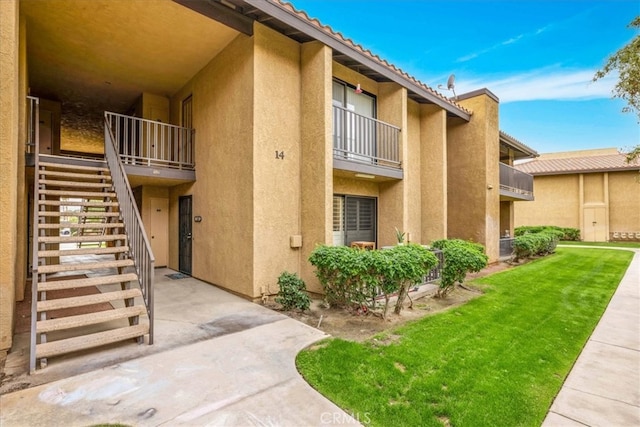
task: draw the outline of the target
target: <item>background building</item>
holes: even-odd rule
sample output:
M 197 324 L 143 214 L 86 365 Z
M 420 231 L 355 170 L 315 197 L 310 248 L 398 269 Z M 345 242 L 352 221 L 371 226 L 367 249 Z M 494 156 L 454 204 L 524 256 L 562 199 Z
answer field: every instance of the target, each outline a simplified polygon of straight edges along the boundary
M 582 240 L 600 242 L 615 240 L 623 241 L 628 240 L 640 241 L 640 198 L 639 163 L 626 163 L 626 156 L 614 148 L 544 154 L 533 160 L 514 166 L 519 170 L 533 175 L 536 192 L 535 202 L 515 206 L 515 226 L 534 225 L 553 225 L 580 229 Z

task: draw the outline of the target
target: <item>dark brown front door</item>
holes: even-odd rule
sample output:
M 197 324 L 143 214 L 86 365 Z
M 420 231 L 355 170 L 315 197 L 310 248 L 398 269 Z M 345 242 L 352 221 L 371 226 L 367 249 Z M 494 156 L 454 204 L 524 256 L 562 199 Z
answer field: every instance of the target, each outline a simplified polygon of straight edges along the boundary
M 181 196 L 179 199 L 179 271 L 185 274 L 191 275 L 192 269 L 192 196 Z

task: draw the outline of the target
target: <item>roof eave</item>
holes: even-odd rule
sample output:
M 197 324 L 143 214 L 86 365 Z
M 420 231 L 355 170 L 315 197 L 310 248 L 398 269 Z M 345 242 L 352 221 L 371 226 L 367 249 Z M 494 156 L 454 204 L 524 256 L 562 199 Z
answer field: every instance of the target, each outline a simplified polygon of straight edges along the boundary
M 300 31 L 319 41 L 333 49 L 361 63 L 394 82 L 399 84 L 407 89 L 423 98 L 428 102 L 437 105 L 453 115 L 466 121 L 470 120 L 471 114 L 445 99 L 433 94 L 414 81 L 392 70 L 368 56 L 351 45 L 321 29 L 275 2 L 267 0 L 243 0 L 248 4 Z

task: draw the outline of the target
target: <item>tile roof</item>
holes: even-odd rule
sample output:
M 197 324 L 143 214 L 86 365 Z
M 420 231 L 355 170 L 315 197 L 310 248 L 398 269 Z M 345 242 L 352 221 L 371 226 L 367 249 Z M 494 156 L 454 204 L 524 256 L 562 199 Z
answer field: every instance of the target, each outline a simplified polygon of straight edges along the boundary
M 331 27 L 322 23 L 316 18 L 312 18 L 304 11 L 298 9 L 290 3 L 283 0 L 268 0 L 309 23 L 333 37 L 338 39 L 352 48 L 402 77 L 406 79 L 444 101 L 471 115 L 473 112 L 443 95 L 425 84 L 396 66 L 365 48 L 361 45 L 356 43 Z
M 500 142 L 511 147 L 516 150 L 520 152 L 525 156 L 535 157 L 539 156 L 538 152 L 510 135 L 502 131 L 499 131 Z
M 619 153 L 617 154 L 593 155 L 558 158 L 540 158 L 519 164 L 514 166 L 517 170 L 534 175 L 548 175 L 597 172 L 632 170 L 640 170 L 640 163 L 627 163 L 625 154 Z

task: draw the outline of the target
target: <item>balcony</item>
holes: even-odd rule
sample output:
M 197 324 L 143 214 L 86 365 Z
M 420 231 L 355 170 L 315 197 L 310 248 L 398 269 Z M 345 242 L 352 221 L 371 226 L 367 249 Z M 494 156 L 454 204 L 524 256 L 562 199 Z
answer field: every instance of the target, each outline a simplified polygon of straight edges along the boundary
M 187 128 L 150 120 L 109 112 L 105 112 L 106 125 L 113 136 L 117 151 L 128 175 L 132 176 L 161 178 L 169 180 L 190 181 L 195 180 L 194 141 L 194 130 Z
M 403 173 L 399 156 L 399 140 L 400 128 L 356 113 L 343 107 L 333 105 L 333 145 L 334 169 L 338 169 L 353 172 L 397 179 L 403 179 Z
M 534 200 L 533 185 L 533 176 L 518 170 L 504 163 L 500 163 L 499 166 L 500 192 L 501 200 L 525 200 L 530 201 Z

